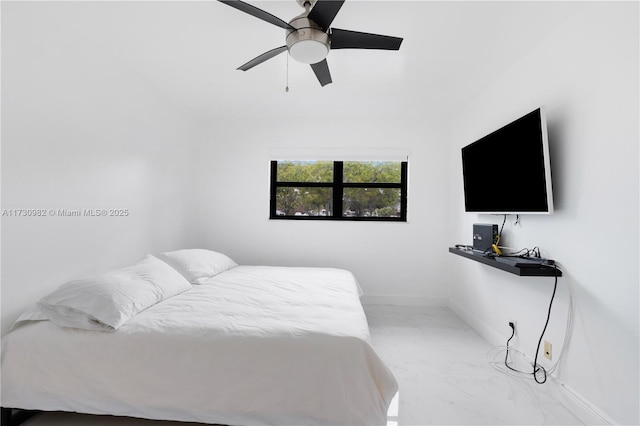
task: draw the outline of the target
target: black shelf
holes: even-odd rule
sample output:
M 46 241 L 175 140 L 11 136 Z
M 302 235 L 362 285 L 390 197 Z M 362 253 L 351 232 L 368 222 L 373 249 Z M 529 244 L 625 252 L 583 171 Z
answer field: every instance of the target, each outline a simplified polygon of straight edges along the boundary
M 530 267 L 522 268 L 513 266 L 503 263 L 497 261 L 493 258 L 479 253 L 475 253 L 470 249 L 450 247 L 449 252 L 484 264 L 520 276 L 556 276 L 561 277 L 563 273 L 559 270 L 550 266 Z

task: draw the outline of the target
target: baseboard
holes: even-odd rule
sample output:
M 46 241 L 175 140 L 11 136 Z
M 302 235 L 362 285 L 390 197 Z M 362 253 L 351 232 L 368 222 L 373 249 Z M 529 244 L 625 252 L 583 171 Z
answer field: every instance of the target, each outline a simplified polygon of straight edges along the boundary
M 433 297 L 394 295 L 368 295 L 366 294 L 361 297 L 361 303 L 365 305 L 381 305 L 404 306 L 417 306 L 440 307 L 446 307 L 450 304 L 448 298 L 440 297 Z
M 505 337 L 483 322 L 479 320 L 467 310 L 463 308 L 458 304 L 450 301 L 449 306 L 450 309 L 463 320 L 493 346 L 500 346 L 505 344 Z
M 552 375 L 549 375 L 550 381 L 546 382 L 547 390 L 552 397 L 562 404 L 586 425 L 614 425 L 618 424 L 601 410 L 581 395 Z M 454 302 L 449 304 L 449 308 L 493 346 L 500 346 L 504 344 L 504 337 L 486 324 L 481 321 L 467 310 Z
M 552 380 L 549 393 L 553 398 L 557 400 L 568 409 L 586 425 L 617 425 L 618 423 L 597 407 L 592 404 L 571 388 L 554 377 L 550 376 Z

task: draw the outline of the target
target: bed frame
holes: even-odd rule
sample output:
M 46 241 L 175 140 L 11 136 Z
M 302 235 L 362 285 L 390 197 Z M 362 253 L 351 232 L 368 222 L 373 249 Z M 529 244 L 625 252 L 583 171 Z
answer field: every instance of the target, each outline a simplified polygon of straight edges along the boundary
M 16 409 L 1 407 L 0 425 L 5 426 L 16 426 L 20 425 L 25 422 L 32 417 L 41 412 L 34 410 L 26 410 Z

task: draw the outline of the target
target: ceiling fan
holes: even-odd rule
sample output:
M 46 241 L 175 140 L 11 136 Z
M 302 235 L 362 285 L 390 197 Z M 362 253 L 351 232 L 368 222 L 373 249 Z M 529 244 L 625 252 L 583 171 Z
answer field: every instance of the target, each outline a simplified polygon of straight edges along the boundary
M 301 14 L 295 17 L 287 23 L 279 18 L 259 8 L 239 0 L 218 0 L 228 5 L 286 30 L 286 44 L 268 51 L 260 55 L 239 67 L 238 70 L 246 71 L 287 50 L 292 58 L 302 63 L 309 64 L 322 87 L 332 82 L 331 76 L 326 58 L 330 50 L 339 49 L 368 49 L 399 50 L 403 38 L 339 29 L 329 27 L 343 4 L 345 0 L 295 0 L 306 10 Z

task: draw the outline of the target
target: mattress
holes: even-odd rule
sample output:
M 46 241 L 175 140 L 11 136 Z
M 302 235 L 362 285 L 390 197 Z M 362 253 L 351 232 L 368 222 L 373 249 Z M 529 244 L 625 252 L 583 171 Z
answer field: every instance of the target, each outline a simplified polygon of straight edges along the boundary
M 386 425 L 386 412 L 398 386 L 395 378 L 372 348 L 367 321 L 359 300 L 360 288 L 350 271 L 327 268 L 301 268 L 258 266 L 237 266 L 143 311 L 114 332 L 83 330 L 58 326 L 48 321 L 21 321 L 2 340 L 2 406 L 23 409 L 52 410 L 234 425 Z

